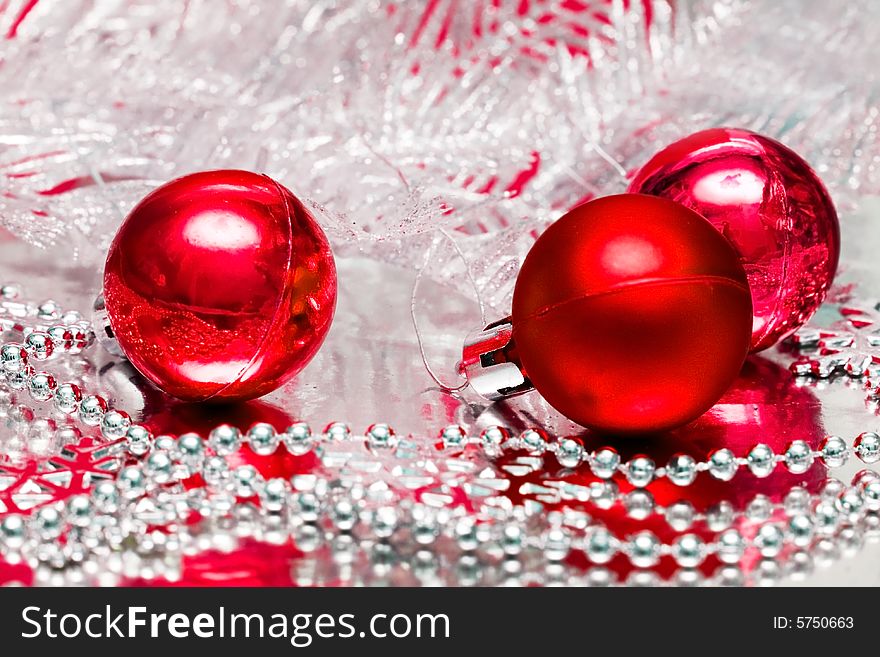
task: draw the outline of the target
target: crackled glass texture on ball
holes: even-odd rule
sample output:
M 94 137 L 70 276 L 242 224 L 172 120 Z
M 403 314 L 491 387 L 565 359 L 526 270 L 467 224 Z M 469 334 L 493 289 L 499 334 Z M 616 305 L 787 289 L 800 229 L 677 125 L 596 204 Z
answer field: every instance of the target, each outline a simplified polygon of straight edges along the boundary
M 171 396 L 190 401 L 232 401 L 262 396 L 286 382 L 303 368 L 321 346 L 331 323 L 335 308 L 337 285 L 335 265 L 326 237 L 306 208 L 291 192 L 268 177 L 244 171 L 212 171 L 190 175 L 167 183 L 144 198 L 126 218 L 109 249 L 104 278 L 105 302 L 113 332 L 127 358 L 148 379 Z
M 831 198 L 817 175 L 801 157 L 777 141 L 742 129 L 718 128 L 696 133 L 663 149 L 641 168 L 629 188 L 632 192 L 661 196 L 679 202 L 701 214 L 717 227 L 739 251 L 751 288 L 754 312 L 751 350 L 755 352 L 768 348 L 792 333 L 810 318 L 825 298 L 837 269 L 840 245 L 839 222 Z

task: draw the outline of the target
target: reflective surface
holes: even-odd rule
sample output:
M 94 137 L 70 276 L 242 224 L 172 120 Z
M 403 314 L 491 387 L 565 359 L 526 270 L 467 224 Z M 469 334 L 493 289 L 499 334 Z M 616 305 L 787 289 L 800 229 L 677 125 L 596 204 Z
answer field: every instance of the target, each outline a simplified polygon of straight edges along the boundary
M 840 246 L 839 225 L 834 205 L 819 178 L 802 158 L 779 142 L 745 130 L 721 128 L 702 131 L 678 141 L 661 151 L 642 167 L 629 187 L 630 191 L 658 195 L 683 203 L 711 221 L 739 249 L 752 291 L 754 311 L 752 351 L 760 351 L 781 340 L 809 319 L 824 299 L 837 269 Z
M 512 479 L 509 496 L 516 502 L 532 501 L 547 504 L 550 510 L 577 507 L 602 522 L 615 537 L 622 539 L 640 531 L 650 531 L 666 544 L 685 534 L 694 533 L 708 542 L 718 532 L 704 519 L 726 504 L 741 519 L 731 523 L 748 535 L 769 518 L 749 518 L 745 511 L 752 505 L 779 505 L 794 486 L 816 494 L 825 481 L 826 469 L 817 462 L 804 474 L 794 475 L 781 469 L 764 479 L 757 479 L 750 472 L 741 471 L 730 481 L 725 482 L 706 476 L 699 476 L 694 484 L 682 488 L 667 481 L 656 481 L 645 490 L 635 489 L 625 481 L 618 481 L 620 488 L 616 499 L 612 496 L 584 501 L 560 500 L 554 504 L 545 491 L 571 486 L 585 490 L 606 485 L 584 466 L 572 471 L 554 466 L 552 458 L 545 458 L 541 466 L 522 476 L 510 476 L 516 463 L 524 463 L 527 459 L 514 457 L 500 463 L 500 470 Z M 763 358 L 751 356 L 725 395 L 706 413 L 687 426 L 646 439 L 628 437 L 616 440 L 590 432 L 581 435 L 586 448 L 595 449 L 608 445 L 616 448 L 624 460 L 646 453 L 658 463 L 666 463 L 675 453 L 708 454 L 717 449 L 726 448 L 743 455 L 759 440 L 780 454 L 792 439 L 806 440 L 815 450 L 825 435 L 819 401 L 810 390 L 799 387 L 785 368 Z M 614 581 L 624 581 L 637 569 L 620 553 L 607 564 Z M 665 557 L 649 570 L 666 579 L 676 572 L 675 562 Z M 703 576 L 715 573 L 721 565 L 717 558 L 709 557 L 699 568 Z M 675 510 L 683 508 L 698 520 L 678 525 Z
M 105 269 L 104 296 L 113 331 L 132 364 L 153 383 L 172 396 L 190 401 L 247 399 L 264 395 L 294 376 L 311 359 L 323 341 L 332 320 L 336 299 L 336 274 L 332 254 L 321 229 L 300 202 L 290 192 L 267 177 L 243 171 L 215 171 L 186 176 L 159 187 L 134 208 L 120 228 L 110 248 Z
M 502 423 L 517 433 L 528 427 L 544 428 L 549 435 L 577 435 L 589 447 L 612 444 L 627 458 L 638 452 L 649 454 L 660 464 L 678 450 L 698 458 L 721 446 L 742 455 L 753 442 L 765 442 L 779 455 L 790 440 L 803 439 L 815 446 L 825 433 L 850 437 L 875 425 L 874 407 L 865 404 L 862 389 L 843 380 L 813 382 L 794 379 L 786 368 L 791 356 L 775 349 L 768 354 L 777 362 L 752 356 L 727 394 L 695 423 L 663 435 L 615 440 L 580 429 L 554 411 L 536 394 L 494 404 L 480 403 L 468 391 L 460 398 L 429 387 L 407 319 L 406 291 L 411 285 L 411 274 L 363 260 L 343 260 L 339 315 L 325 346 L 301 376 L 263 400 L 231 405 L 180 404 L 157 392 L 125 363 L 92 349 L 70 364 L 70 377 L 109 396 L 114 406 L 133 410 L 155 432 L 206 431 L 217 422 L 228 422 L 243 429 L 260 420 L 281 428 L 293 420 L 306 417 L 319 430 L 328 420 L 347 419 L 358 432 L 377 419 L 393 422 L 407 446 L 392 457 L 373 454 L 358 441 L 336 447 L 340 470 L 364 482 L 428 481 L 417 495 L 453 506 L 505 505 L 504 500 L 544 506 L 547 510 L 582 509 L 619 538 L 648 529 L 667 545 L 686 530 L 668 523 L 685 501 L 698 515 L 728 502 L 743 535 L 750 536 L 766 523 L 761 509 L 776 508 L 794 485 L 815 493 L 824 485 L 825 469 L 818 463 L 801 476 L 781 471 L 760 481 L 744 470 L 731 482 L 719 482 L 702 475 L 692 487 L 678 488 L 660 480 L 649 487 L 651 502 L 620 480 L 618 495 L 609 498 L 607 490 L 580 502 L 569 495 L 598 483 L 583 468 L 567 472 L 552 461 L 519 454 L 488 460 L 477 451 L 456 455 L 433 451 L 437 429 L 449 422 L 459 422 L 471 436 L 487 425 Z M 118 583 L 267 584 L 589 584 L 766 583 L 795 581 L 868 584 L 878 547 L 852 535 L 823 538 L 804 550 L 767 559 L 750 550 L 735 567 L 709 558 L 698 571 L 677 569 L 667 556 L 649 568 L 637 567 L 619 555 L 602 567 L 579 560 L 560 570 L 531 548 L 508 558 L 490 554 L 453 556 L 442 543 L 414 554 L 399 553 L 385 545 L 339 540 L 315 547 L 313 539 L 298 535 L 293 543 L 276 544 L 270 534 L 251 536 L 253 520 L 244 514 L 229 525 L 227 520 L 202 528 L 198 545 L 207 546 L 175 565 L 144 552 L 112 580 Z M 89 488 L 108 458 L 85 447 L 62 457 L 52 457 L 60 448 L 57 434 L 68 427 L 56 418 L 45 424 L 45 407 L 16 392 L 0 412 L 4 470 L 0 478 L 0 500 L 29 509 Z M 467 312 L 470 302 L 438 285 L 426 284 L 425 291 L 437 329 L 431 329 L 432 357 L 441 362 L 456 357 L 458 333 L 474 320 Z M 36 255 L 11 243 L 3 247 L 3 265 L 25 273 L 38 296 L 54 288 L 66 303 L 89 303 L 89 284 L 72 279 L 56 285 L 51 265 L 29 271 Z M 234 456 L 269 478 L 317 473 L 313 457 L 294 457 L 281 448 L 271 456 L 258 456 L 245 449 Z M 27 565 L 0 563 L 0 582 L 75 582 L 76 569 L 34 573 Z M 20 460 L 22 452 L 42 450 L 40 460 L 54 463 L 44 472 Z M 856 275 L 864 276 L 874 261 L 852 252 Z M 847 483 L 861 465 L 854 463 L 833 474 Z M 699 520 L 688 530 L 707 539 L 715 533 Z M 822 317 L 831 322 L 841 317 L 830 304 Z M 385 297 L 392 301 L 376 312 Z M 53 372 L 65 363 L 52 361 Z
M 517 279 L 512 310 L 513 338 L 527 377 L 552 406 L 579 424 L 611 433 L 657 432 L 687 423 L 712 406 L 735 378 L 747 353 L 751 320 L 751 306 L 745 275 L 732 248 L 705 220 L 680 205 L 648 196 L 627 194 L 603 198 L 575 208 L 544 232 L 527 256 Z

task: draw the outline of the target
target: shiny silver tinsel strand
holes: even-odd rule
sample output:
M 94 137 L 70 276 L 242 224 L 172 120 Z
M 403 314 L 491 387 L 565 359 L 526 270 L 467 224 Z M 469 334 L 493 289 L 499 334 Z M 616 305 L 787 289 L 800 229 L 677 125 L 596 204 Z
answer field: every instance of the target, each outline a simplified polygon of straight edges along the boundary
M 233 167 L 264 170 L 314 202 L 340 253 L 363 249 L 373 257 L 415 267 L 423 250 L 401 247 L 440 227 L 457 230 L 489 304 L 503 306 L 532 233 L 583 197 L 622 190 L 626 175 L 660 146 L 696 129 L 725 123 L 752 128 L 786 141 L 814 164 L 841 202 L 878 190 L 877 79 L 869 48 L 880 32 L 876 3 L 715 0 L 622 2 L 617 0 L 580 4 L 550 0 L 526 2 L 392 2 L 387 0 L 254 2 L 226 3 L 221 12 L 209 1 L 137 3 L 42 0 L 21 18 L 4 50 L 3 85 L 8 102 L 0 114 L 1 166 L 9 177 L 0 208 L 1 223 L 36 244 L 49 245 L 61 240 L 83 262 L 98 262 L 120 218 L 147 190 L 176 175 L 199 169 Z M 7 32 L 29 3 L 15 1 L 4 17 Z M 461 274 L 454 265 L 428 272 L 441 281 Z M 214 58 L 218 43 L 231 44 L 235 57 Z

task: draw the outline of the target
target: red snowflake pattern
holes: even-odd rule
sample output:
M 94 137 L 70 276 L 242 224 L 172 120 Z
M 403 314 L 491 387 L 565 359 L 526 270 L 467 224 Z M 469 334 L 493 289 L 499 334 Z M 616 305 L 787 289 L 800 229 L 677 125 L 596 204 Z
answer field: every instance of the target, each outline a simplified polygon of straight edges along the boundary
M 62 501 L 71 496 L 88 492 L 96 480 L 112 478 L 122 461 L 119 451 L 120 442 L 103 443 L 93 438 L 85 438 L 76 444 L 64 447 L 59 455 L 46 460 L 30 459 L 21 464 L 0 464 L 0 517 L 7 513 L 18 513 L 27 514 L 42 506 Z

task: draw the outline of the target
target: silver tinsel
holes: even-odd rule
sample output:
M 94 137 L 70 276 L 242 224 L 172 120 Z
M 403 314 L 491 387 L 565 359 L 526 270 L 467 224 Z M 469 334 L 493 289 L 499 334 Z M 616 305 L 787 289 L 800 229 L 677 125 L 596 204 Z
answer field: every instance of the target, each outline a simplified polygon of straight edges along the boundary
M 627 175 L 660 146 L 693 130 L 721 124 L 747 127 L 781 139 L 813 163 L 841 205 L 878 191 L 877 76 L 870 46 L 880 35 L 880 7 L 872 2 L 598 0 L 414 0 L 129 1 L 13 0 L 2 18 L 4 104 L 0 110 L 0 166 L 6 175 L 0 206 L 1 224 L 36 245 L 61 245 L 79 264 L 98 265 L 120 218 L 151 188 L 177 175 L 200 169 L 235 167 L 266 171 L 315 205 L 339 255 L 357 253 L 411 267 L 420 267 L 427 240 L 440 229 L 452 230 L 488 306 L 505 308 L 520 260 L 540 228 L 582 197 L 622 191 Z M 449 248 L 439 250 L 426 274 L 440 281 L 457 280 L 464 266 Z

